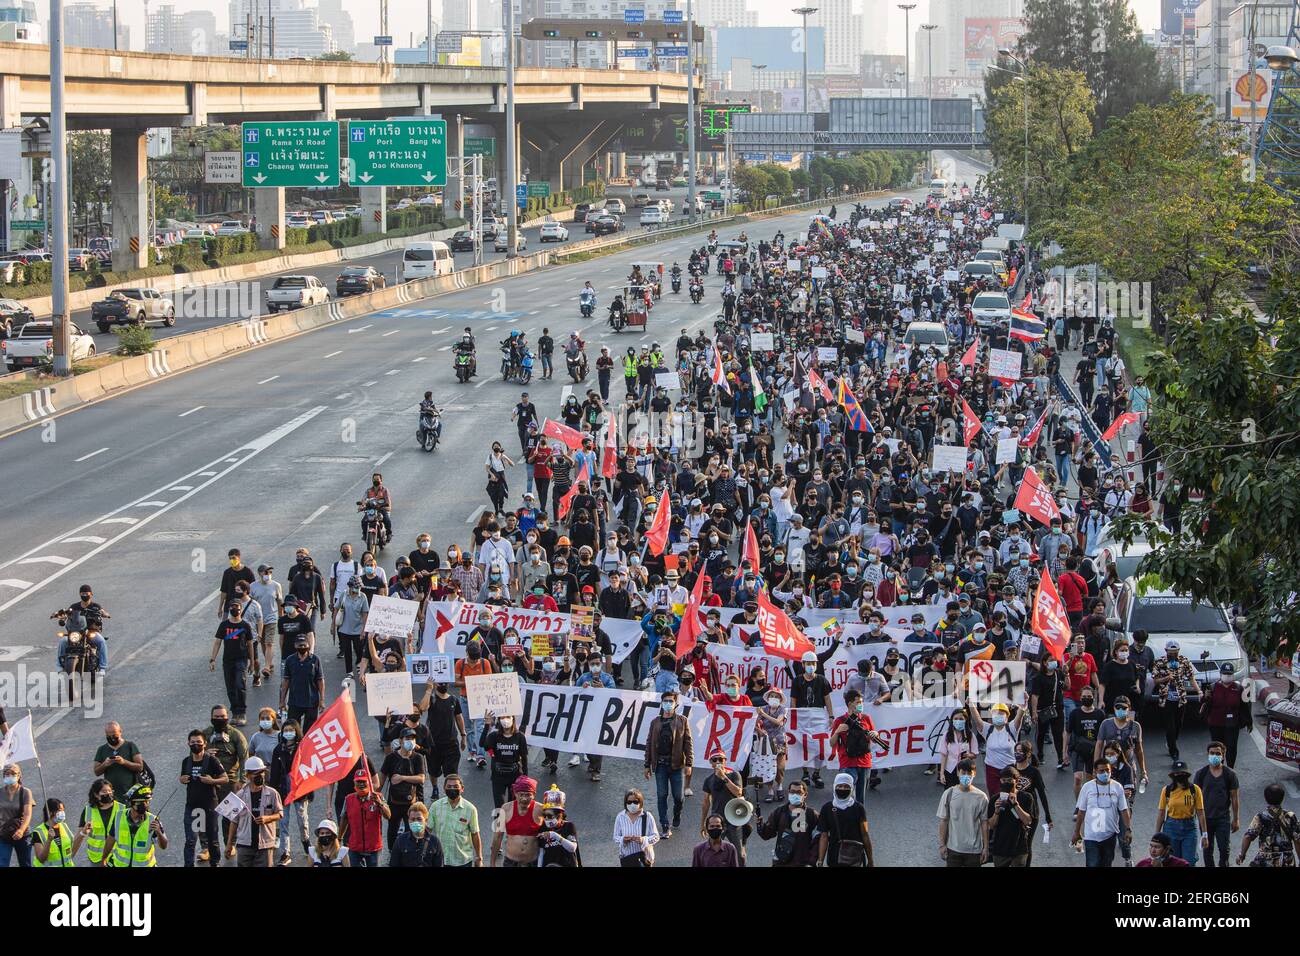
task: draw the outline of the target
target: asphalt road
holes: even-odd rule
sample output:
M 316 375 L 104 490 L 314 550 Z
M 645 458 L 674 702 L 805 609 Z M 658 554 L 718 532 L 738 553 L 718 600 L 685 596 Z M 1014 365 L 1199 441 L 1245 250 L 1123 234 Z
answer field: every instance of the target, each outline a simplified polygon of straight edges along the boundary
M 257 296 L 257 304 L 264 312 L 265 292 L 279 275 L 310 275 L 322 280 L 333 297 L 336 278 L 345 266 L 369 265 L 385 275 L 388 285 L 397 283 L 397 267 L 403 254 L 400 249 L 366 258 L 288 270 L 267 274 L 254 281 L 262 286 Z M 169 328 L 156 324 L 150 324 L 155 339 L 204 329 L 239 320 L 242 316 L 223 313 L 198 316 L 179 315 L 176 325 Z M 90 308 L 73 312 L 72 319 L 76 327 L 92 335 L 98 351 L 104 352 L 117 348 L 118 338 L 115 332 L 100 333 L 92 322 Z M 528 252 L 565 245 L 559 242 L 539 243 L 540 223 L 523 228 Z M 675 204 L 674 216 L 681 214 L 687 190 L 680 188 L 664 192 L 649 191 L 657 198 L 671 198 Z M 585 230 L 585 224 L 566 223 L 569 233 L 568 243 L 593 238 Z M 474 252 L 458 252 L 454 254 L 457 270 L 472 267 L 474 263 Z M 630 202 L 625 220 L 628 232 L 639 232 L 639 211 L 631 208 Z M 483 262 L 488 263 L 506 255 L 494 251 L 492 242 L 488 240 L 483 249 Z M 616 189 L 610 192 L 611 197 L 624 195 Z
M 242 354 L 72 412 L 48 425 L 0 438 L 0 484 L 11 492 L 4 520 L 12 555 L 0 564 L 0 686 L 9 704 L 12 680 L 24 687 L 36 721 L 46 790 L 79 810 L 91 777 L 91 761 L 107 718 L 118 720 L 160 777 L 155 810 L 170 800 L 188 729 L 206 725 L 210 705 L 225 701 L 224 682 L 205 665 L 218 617 L 216 594 L 228 547 L 241 547 L 248 565 L 270 562 L 283 581 L 296 546 L 307 545 L 326 568 L 339 542 L 360 537 L 354 506 L 374 468 L 380 468 L 394 494 L 395 547 L 380 558 L 385 570 L 427 530 L 439 548 L 468 540 L 470 527 L 486 504 L 482 463 L 493 438 L 513 453 L 519 448 L 508 414 L 521 389 L 488 374 L 468 386 L 455 383 L 448 353 L 465 324 L 475 329 L 483 372 L 496 368 L 496 342 L 516 327 L 535 339 L 545 325 L 557 339 L 581 328 L 593 357 L 605 343 L 616 353 L 711 323 L 718 311 L 719 281 L 710 276 L 704 305 L 665 292 L 643 336 L 579 319 L 575 297 L 585 278 L 599 288 L 601 313 L 634 261 L 687 259 L 688 239 L 541 271 L 385 311 Z M 71 602 L 84 581 L 112 615 L 107 702 L 101 712 L 42 706 L 38 696 L 53 665 L 56 637 L 48 613 Z M 880 864 L 933 865 L 936 861 L 933 814 L 940 790 L 917 767 L 892 772 L 868 802 Z M 611 825 L 627 787 L 644 785 L 638 765 L 610 759 L 600 784 L 565 766 L 559 774 L 590 865 L 614 865 Z M 443 443 L 428 456 L 415 445 L 416 408 L 426 387 L 445 411 Z M 1264 783 L 1283 778 L 1245 741 L 1238 767 L 1246 782 L 1245 808 L 1253 812 Z M 687 802 L 685 830 L 658 850 L 661 866 L 688 863 L 700 797 Z M 557 412 L 565 386 L 560 377 L 528 388 L 543 415 Z M 175 840 L 160 862 L 179 865 L 182 795 L 174 797 L 162 815 Z M 1082 865 L 1059 830 L 1039 858 L 1055 865 Z M 809 214 L 799 212 L 750 230 L 751 238 L 802 229 Z M 485 773 L 469 769 L 469 795 L 487 818 L 491 803 Z M 1067 820 L 1068 775 L 1048 770 L 1052 805 Z M 331 694 L 343 673 L 326 635 L 321 644 Z M 250 689 L 249 712 L 254 731 L 257 706 L 276 703 L 276 688 Z M 1200 753 L 1205 732 L 1193 727 L 1185 734 L 1184 755 Z M 374 723 L 360 721 L 373 758 L 378 746 Z M 754 863 L 770 860 L 770 845 L 754 844 Z M 1149 793 L 1138 817 L 1150 823 L 1155 803 Z M 1168 761 L 1151 757 L 1153 781 L 1164 774 Z M 512 498 L 523 491 L 523 473 L 513 470 Z M 39 786 L 33 765 L 27 764 L 27 784 Z M 10 722 L 26 708 L 9 705 Z

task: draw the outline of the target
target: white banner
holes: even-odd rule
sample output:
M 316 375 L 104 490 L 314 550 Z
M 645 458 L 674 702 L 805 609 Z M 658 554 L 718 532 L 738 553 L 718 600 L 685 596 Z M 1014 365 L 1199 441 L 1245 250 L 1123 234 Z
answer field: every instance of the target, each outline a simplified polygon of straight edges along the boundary
M 947 282 L 958 281 L 960 277 L 958 270 L 952 269 L 946 269 L 943 274 L 943 281 Z
M 828 269 L 823 266 L 813 266 L 810 271 L 811 277 L 815 280 L 825 280 L 828 276 Z
M 860 344 L 865 344 L 865 333 L 861 330 L 850 328 L 845 328 L 845 335 L 846 341 L 853 342 Z
M 937 472 L 964 472 L 967 464 L 968 450 L 965 446 L 934 444 L 932 451 L 932 469 Z
M 792 272 L 799 272 L 801 268 L 801 261 L 796 258 L 788 258 L 786 264 L 787 271 Z
M 1000 703 L 1020 707 L 1028 706 L 1026 661 L 973 660 L 966 662 L 966 696 L 981 706 Z
M 880 769 L 937 762 L 936 753 L 951 714 L 960 704 L 955 698 L 943 698 L 935 701 L 910 703 L 889 703 L 870 706 L 864 712 L 871 720 L 875 730 L 889 745 L 885 749 L 872 744 L 872 767 Z M 804 767 L 837 768 L 840 762 L 829 746 L 831 719 L 824 709 L 791 709 L 787 733 L 787 769 Z
M 523 636 L 538 634 L 568 635 L 571 627 L 570 615 L 566 614 L 464 602 L 441 601 L 428 603 L 420 650 L 428 652 L 447 653 L 454 659 L 463 659 L 469 635 L 478 626 L 480 612 L 485 610 L 491 613 L 491 625 L 504 632 L 507 627 L 513 627 Z M 613 664 L 623 661 L 643 636 L 639 620 L 628 620 L 605 617 L 600 627 L 609 637 L 614 649 Z
M 838 361 L 838 347 L 818 346 L 817 353 L 817 358 L 819 363 L 833 363 Z
M 997 444 L 995 464 L 999 465 L 1004 464 L 1014 463 L 1016 459 L 1018 450 L 1018 439 L 1014 434 L 1004 439 L 999 439 Z
M 775 346 L 774 339 L 774 333 L 768 332 L 752 332 L 750 335 L 750 348 L 754 351 L 773 351 Z
M 1018 381 L 1021 376 L 1022 353 L 1017 351 L 1000 349 L 989 349 L 989 377 L 1014 381 Z
M 467 676 L 465 680 L 467 702 L 469 712 L 467 716 L 472 719 L 482 718 L 486 712 L 491 711 L 495 716 L 510 715 L 518 717 L 522 714 L 522 685 L 517 674 L 511 673 Z

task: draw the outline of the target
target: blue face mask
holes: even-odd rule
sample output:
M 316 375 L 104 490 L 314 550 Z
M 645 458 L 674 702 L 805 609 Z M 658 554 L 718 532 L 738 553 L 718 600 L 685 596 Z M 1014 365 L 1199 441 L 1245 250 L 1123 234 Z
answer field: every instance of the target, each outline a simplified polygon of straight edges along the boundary
M 425 827 L 425 823 L 421 821 L 408 821 L 408 827 L 412 833 L 414 835 L 418 837 L 424 832 Z
M 1208 763 L 1212 766 L 1219 766 L 1222 762 L 1222 756 L 1217 754 L 1212 754 L 1208 756 Z
M 1100 772 L 1096 774 L 1096 781 L 1101 784 L 1107 784 L 1110 779 L 1110 774 L 1107 772 Z
M 966 787 L 970 785 L 973 778 L 971 774 L 960 774 L 958 779 L 961 786 Z
M 1127 718 L 1128 714 L 1127 708 L 1115 708 L 1115 717 L 1121 719 Z

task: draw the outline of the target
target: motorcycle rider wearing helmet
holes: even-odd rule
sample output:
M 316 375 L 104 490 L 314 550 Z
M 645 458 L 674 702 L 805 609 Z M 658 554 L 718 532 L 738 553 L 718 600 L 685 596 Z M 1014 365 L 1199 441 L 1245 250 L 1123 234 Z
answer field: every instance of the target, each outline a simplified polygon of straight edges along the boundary
M 468 327 L 460 340 L 453 346 L 456 357 L 466 353 L 469 357 L 470 373 L 470 377 L 474 377 L 476 373 L 475 341 Z
M 621 293 L 617 293 L 614 298 L 609 308 L 609 318 L 611 325 L 617 325 L 616 318 L 621 321 L 625 315 L 626 309 Z
M 102 635 L 103 619 L 111 619 L 111 615 L 93 600 L 93 592 L 90 585 L 86 584 L 79 588 L 79 601 L 67 608 L 58 610 L 51 614 L 51 619 L 58 619 L 66 634 L 75 631 L 80 632 L 96 649 L 99 673 L 104 673 L 107 668 L 107 645 Z M 58 667 L 63 668 L 69 639 L 65 636 L 59 642 L 57 653 Z M 95 636 L 86 638 L 91 634 Z
M 128 808 L 126 812 L 118 816 L 115 829 L 107 834 L 105 849 L 100 866 L 125 867 L 156 867 L 155 845 L 166 851 L 169 841 L 157 816 L 149 811 L 153 788 L 138 783 L 127 791 L 125 802 Z

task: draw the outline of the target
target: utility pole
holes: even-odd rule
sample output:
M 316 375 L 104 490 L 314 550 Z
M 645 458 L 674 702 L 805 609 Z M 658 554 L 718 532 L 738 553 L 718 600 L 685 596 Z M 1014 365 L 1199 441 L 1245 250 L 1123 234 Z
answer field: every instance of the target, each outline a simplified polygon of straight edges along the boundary
M 506 84 L 506 184 L 499 184 L 498 194 L 502 195 L 504 189 L 508 189 L 507 238 L 507 259 L 515 259 L 518 233 L 518 203 L 515 191 L 518 185 L 516 116 L 515 109 L 515 45 L 513 3 L 508 0 L 503 4 L 504 9 Z
M 933 72 L 932 39 L 933 31 L 938 28 L 938 24 L 930 23 L 922 23 L 921 28 L 926 32 L 927 46 L 927 97 L 926 122 L 928 138 L 932 139 L 933 127 L 932 115 L 933 105 Z M 927 176 L 933 175 L 933 148 L 927 148 Z
M 49 32 L 50 36 L 50 105 L 51 137 L 50 146 L 53 156 L 53 165 L 51 190 L 53 202 L 52 303 L 53 373 L 58 376 L 71 375 L 70 353 L 71 349 L 70 321 L 68 306 L 68 170 L 66 136 L 64 41 L 64 0 L 50 0 Z
M 898 8 L 904 11 L 905 17 L 905 63 L 904 96 L 910 98 L 910 55 L 911 47 L 910 24 L 910 11 L 916 8 L 917 3 L 896 4 Z
M 113 46 L 115 52 L 119 50 L 119 31 L 118 8 L 117 0 L 113 0 L 112 7 Z
M 426 64 L 431 65 L 434 61 L 433 50 L 434 52 L 433 28 L 434 24 L 432 0 L 427 0 L 426 48 Z
M 687 163 L 688 195 L 687 199 L 688 221 L 693 222 L 697 216 L 695 125 L 694 77 L 695 67 L 693 21 L 693 0 L 687 0 L 686 20 L 687 58 Z

